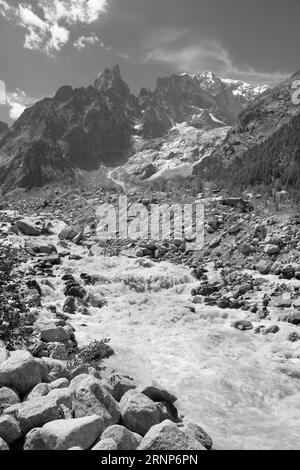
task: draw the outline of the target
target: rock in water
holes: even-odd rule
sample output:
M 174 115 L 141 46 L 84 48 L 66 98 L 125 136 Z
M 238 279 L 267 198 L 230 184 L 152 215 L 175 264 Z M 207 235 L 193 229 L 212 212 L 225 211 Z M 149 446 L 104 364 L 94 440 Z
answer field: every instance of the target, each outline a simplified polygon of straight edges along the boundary
M 19 231 L 25 235 L 32 236 L 36 236 L 40 235 L 40 230 L 28 223 L 20 220 L 16 222 L 16 226 Z
M 177 397 L 169 392 L 157 383 L 156 382 L 152 382 L 152 383 L 144 387 L 142 387 L 139 391 L 155 402 L 166 402 L 172 404 L 177 401 Z
M 237 321 L 232 324 L 232 327 L 239 330 L 243 331 L 247 331 L 253 329 L 253 326 L 251 322 L 246 320 L 239 320 L 241 321 Z

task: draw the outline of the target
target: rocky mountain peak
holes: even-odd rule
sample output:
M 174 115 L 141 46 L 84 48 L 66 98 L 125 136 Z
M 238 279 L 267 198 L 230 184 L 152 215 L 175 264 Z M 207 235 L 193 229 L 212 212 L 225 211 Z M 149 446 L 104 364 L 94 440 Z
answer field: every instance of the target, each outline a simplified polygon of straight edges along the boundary
M 197 79 L 186 74 L 174 74 L 168 77 L 157 79 L 157 88 L 153 91 L 143 88 L 137 98 L 131 94 L 129 87 L 122 79 L 120 68 L 116 65 L 101 72 L 92 86 L 74 89 L 67 85 L 60 87 L 53 98 L 45 98 L 26 110 L 8 131 L 7 125 L 0 126 L 0 189 L 6 192 L 16 187 L 41 186 L 48 182 L 69 177 L 73 179 L 77 170 L 90 171 L 99 170 L 100 166 L 112 167 L 124 165 L 134 152 L 136 142 L 144 142 L 147 146 L 155 145 L 153 139 L 164 138 L 175 139 L 173 134 L 169 136 L 169 132 L 178 125 L 203 133 L 233 125 L 244 105 L 216 75 L 211 72 L 200 74 Z
M 123 97 L 129 97 L 130 93 L 129 87 L 122 79 L 120 70 L 119 65 L 117 65 L 111 68 L 107 68 L 101 72 L 95 81 L 94 86 L 98 91 L 103 92 L 111 92 L 120 98 Z
M 59 101 L 60 101 L 64 102 L 69 100 L 73 95 L 74 92 L 72 87 L 68 85 L 63 85 L 65 86 L 60 87 L 57 91 L 54 98 Z

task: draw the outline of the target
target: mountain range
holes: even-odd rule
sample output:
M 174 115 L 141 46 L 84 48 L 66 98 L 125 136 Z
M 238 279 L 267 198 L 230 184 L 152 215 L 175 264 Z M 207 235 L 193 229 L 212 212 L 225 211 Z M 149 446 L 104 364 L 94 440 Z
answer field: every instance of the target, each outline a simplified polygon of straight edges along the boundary
M 178 141 L 178 136 L 186 135 L 188 142 L 193 133 L 193 150 L 196 161 L 199 155 L 199 148 L 197 154 L 197 139 L 205 142 L 205 151 L 200 154 L 208 156 L 215 147 L 227 134 L 228 126 L 233 126 L 240 112 L 258 96 L 265 92 L 267 88 L 232 80 L 222 80 L 210 72 L 194 75 L 182 74 L 158 79 L 154 92 L 143 88 L 137 97 L 131 94 L 129 87 L 122 79 L 119 65 L 100 73 L 92 85 L 85 88 L 73 88 L 67 85 L 59 88 L 54 97 L 43 99 L 24 111 L 20 117 L 10 128 L 4 123 L 0 123 L 0 187 L 3 193 L 18 187 L 41 186 L 52 181 L 69 179 L 73 180 L 78 172 L 93 172 L 103 168 L 120 168 L 145 149 L 156 150 L 162 143 L 161 138 L 170 143 Z M 142 173 L 144 178 L 160 170 L 160 163 L 144 173 L 139 168 L 153 163 L 147 159 L 134 170 Z M 176 126 L 180 126 L 192 132 L 176 132 Z M 172 154 L 166 159 L 172 160 Z M 174 160 L 177 166 L 176 154 Z

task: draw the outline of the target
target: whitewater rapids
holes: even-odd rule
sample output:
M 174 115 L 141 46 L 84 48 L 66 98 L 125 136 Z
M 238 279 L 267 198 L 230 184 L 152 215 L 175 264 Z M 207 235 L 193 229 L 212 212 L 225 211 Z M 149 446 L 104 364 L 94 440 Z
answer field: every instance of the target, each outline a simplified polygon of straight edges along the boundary
M 177 404 L 180 413 L 189 416 L 201 425 L 213 438 L 216 449 L 300 449 L 300 344 L 287 342 L 288 335 L 296 328 L 281 322 L 278 335 L 255 335 L 253 331 L 241 332 L 232 328 L 231 324 L 234 320 L 246 318 L 246 313 L 235 310 L 221 310 L 216 307 L 195 306 L 196 312 L 191 311 L 191 290 L 197 283 L 187 268 L 164 262 L 160 263 L 123 256 L 110 258 L 102 255 L 100 247 L 78 247 L 70 244 L 72 254 L 81 255 L 80 261 L 63 258 L 62 265 L 55 268 L 56 277 L 49 279 L 52 287 L 38 279 L 43 289 L 43 306 L 54 305 L 61 311 L 64 302 L 62 274 L 70 272 L 78 279 L 81 272 L 98 276 L 97 284 L 86 288 L 91 292 L 105 297 L 109 304 L 101 309 L 89 308 L 91 316 L 72 315 L 70 320 L 76 329 L 76 336 L 81 346 L 94 339 L 111 338 L 111 344 L 116 354 L 104 364 L 132 377 L 139 383 L 152 379 L 159 382 L 179 397 Z M 39 236 L 39 241 L 58 244 L 57 236 L 44 238 Z M 14 236 L 14 243 L 18 243 L 18 237 Z

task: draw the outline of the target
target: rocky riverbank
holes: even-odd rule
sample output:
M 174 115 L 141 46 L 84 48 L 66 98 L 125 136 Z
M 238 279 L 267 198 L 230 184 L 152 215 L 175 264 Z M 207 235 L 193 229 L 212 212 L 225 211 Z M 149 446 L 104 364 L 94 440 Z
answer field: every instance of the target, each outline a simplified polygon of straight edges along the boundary
M 264 408 L 274 401 L 278 413 L 278 394 L 290 399 L 299 393 L 299 265 L 299 219 L 296 213 L 265 215 L 258 208 L 235 199 L 214 198 L 207 202 L 205 248 L 200 252 L 189 252 L 187 239 L 165 242 L 130 242 L 98 244 L 95 232 L 95 216 L 91 213 L 96 201 L 88 202 L 87 193 L 68 194 L 58 205 L 49 200 L 47 205 L 32 197 L 10 204 L 10 209 L 1 213 L 0 235 L 1 257 L 1 298 L 0 401 L 1 405 L 0 436 L 11 449 L 58 449 L 78 447 L 85 449 L 207 449 L 212 447 L 212 441 L 202 427 L 217 441 L 216 448 L 240 448 L 234 441 L 248 431 L 239 429 L 234 440 L 226 431 L 237 427 L 249 417 L 258 436 L 245 446 L 256 448 L 266 437 L 259 427 L 270 416 L 276 430 L 272 406 L 265 413 Z M 270 387 L 263 388 L 258 379 L 268 369 Z M 98 202 L 113 199 L 116 195 L 99 192 Z M 279 407 L 291 408 L 284 400 Z M 289 446 L 278 437 L 278 445 Z M 281 415 L 278 420 L 283 427 L 284 419 Z

